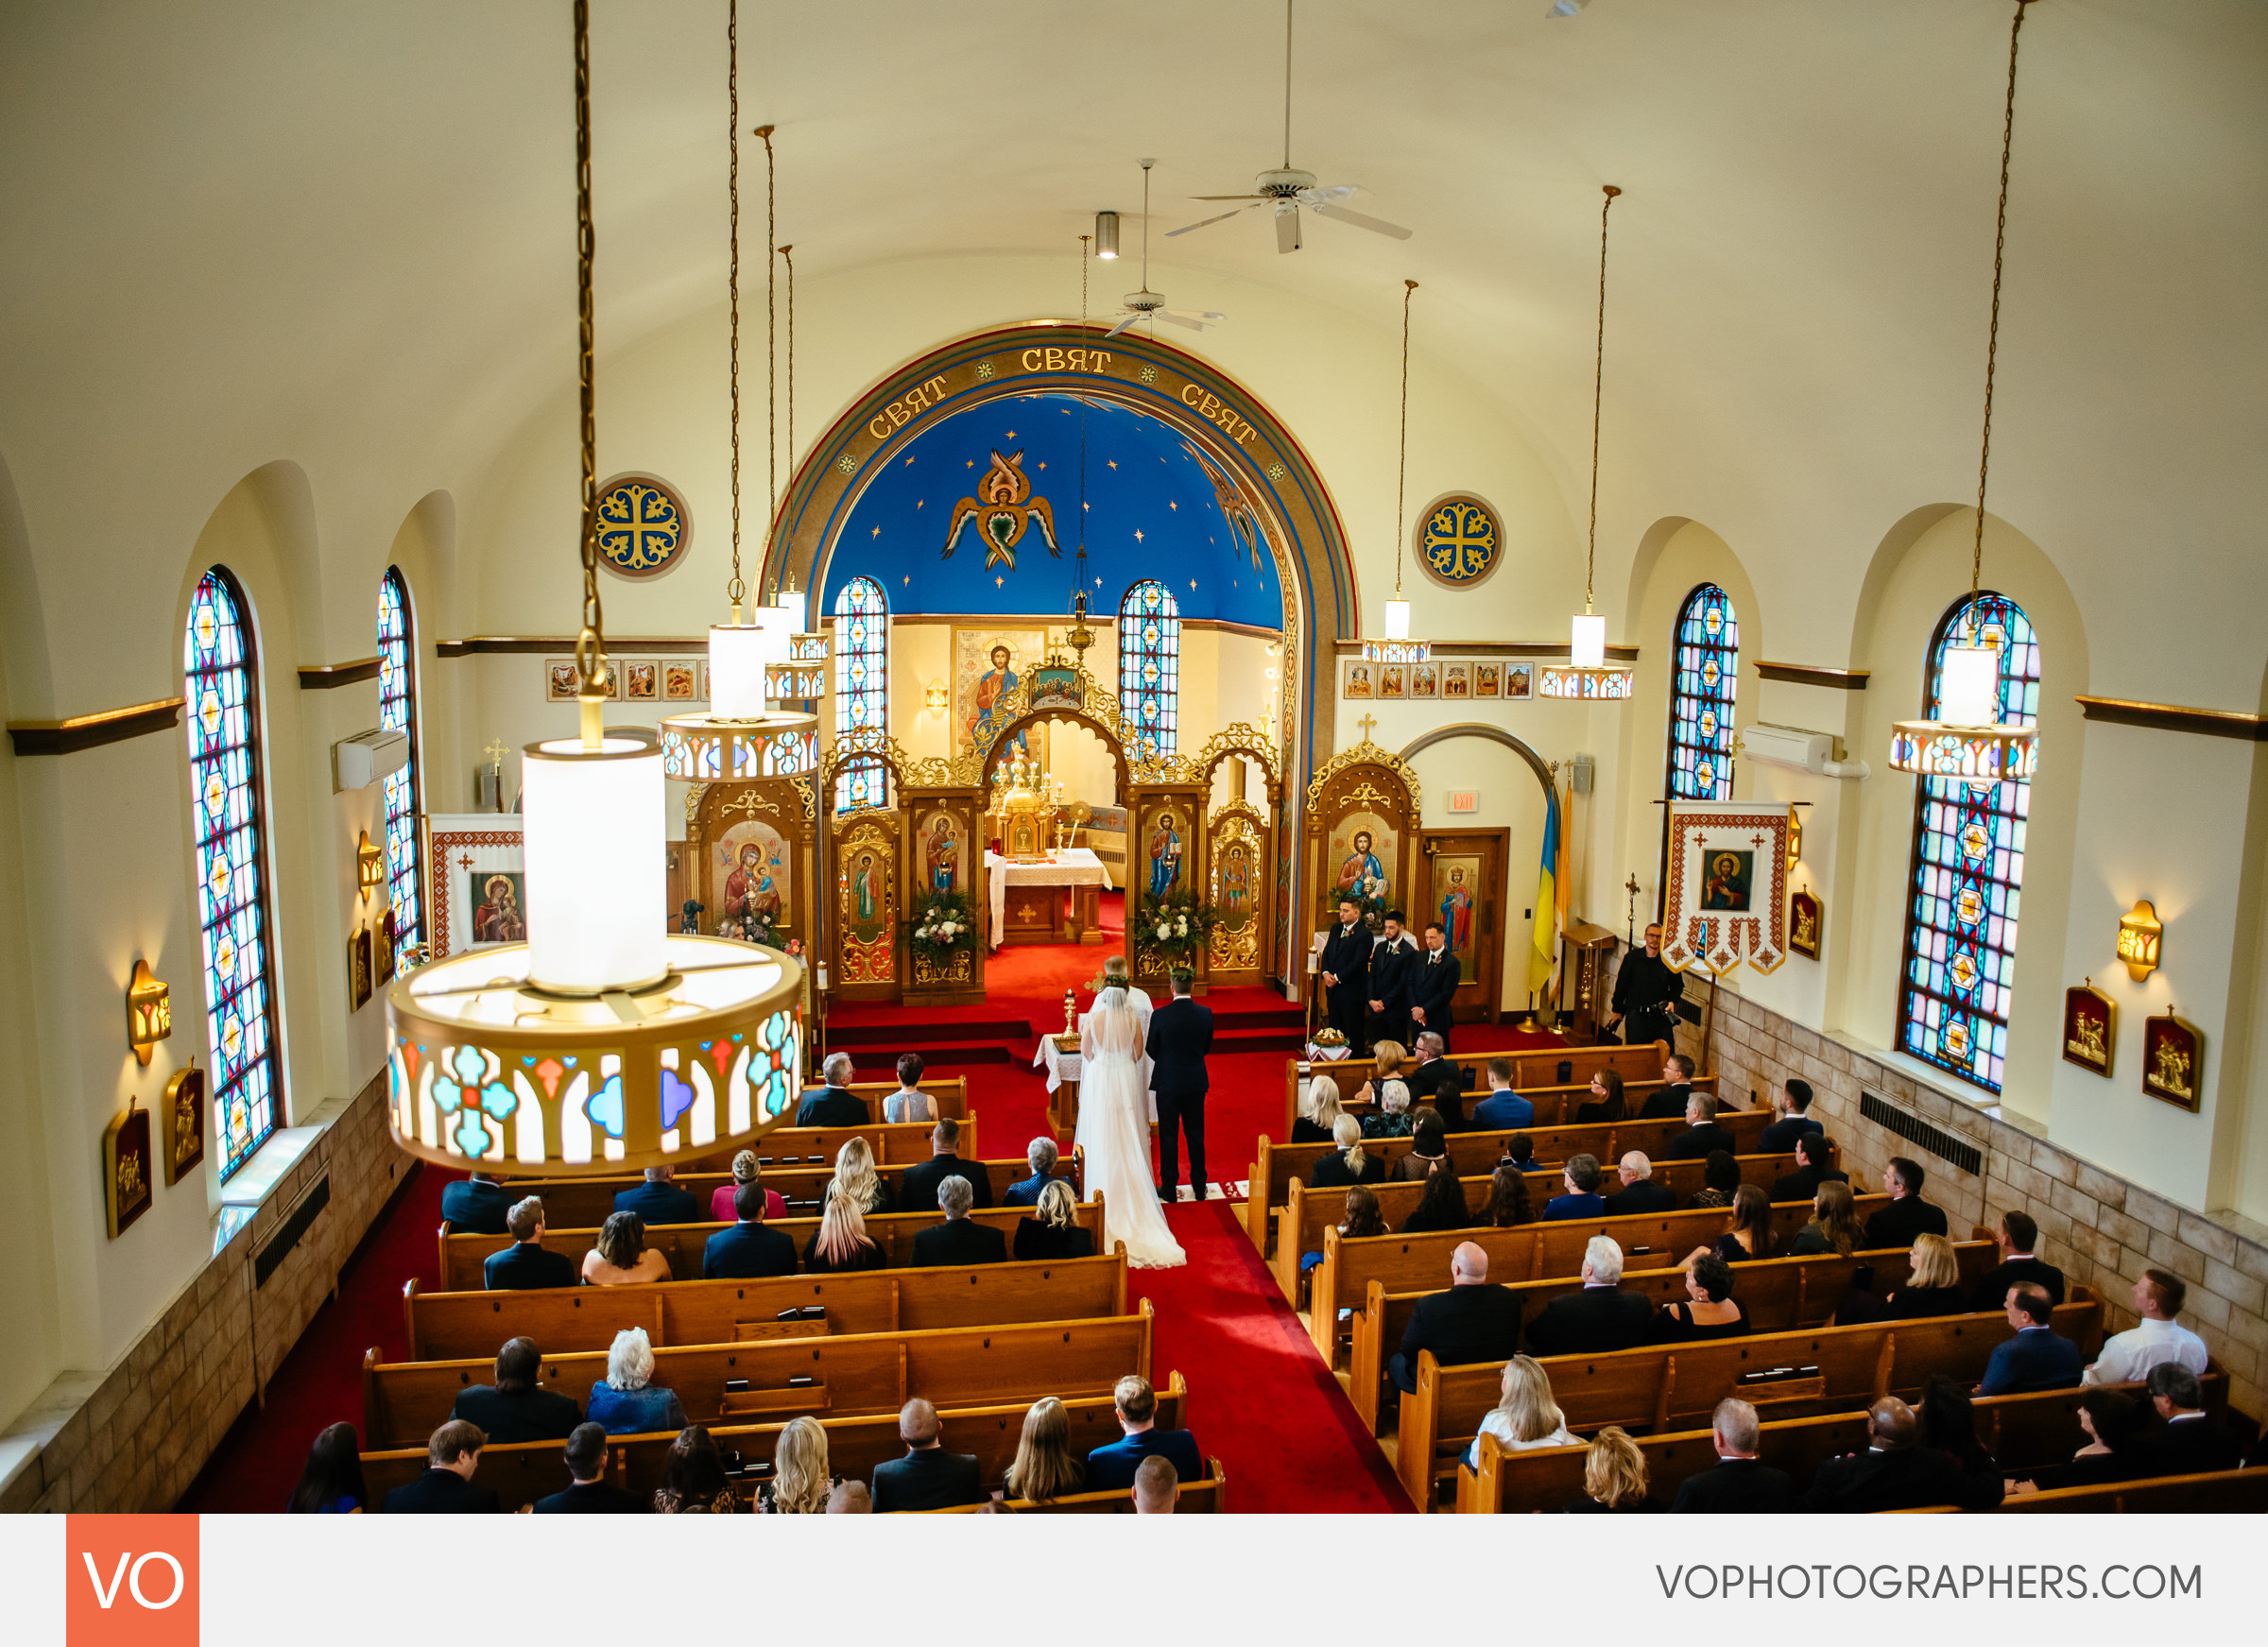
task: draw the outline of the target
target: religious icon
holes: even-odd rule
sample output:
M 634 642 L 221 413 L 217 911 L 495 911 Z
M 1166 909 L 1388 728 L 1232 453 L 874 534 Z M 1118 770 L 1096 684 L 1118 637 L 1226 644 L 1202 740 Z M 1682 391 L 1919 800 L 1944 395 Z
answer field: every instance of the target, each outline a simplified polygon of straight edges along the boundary
M 956 628 L 953 635 L 952 723 L 960 738 L 972 740 L 983 751 L 1007 721 L 1009 703 L 1024 694 L 1026 672 L 1033 661 L 1045 658 L 1047 630 L 1041 629 Z M 1031 750 L 1027 729 L 1021 729 L 994 754 L 999 757 Z
M 1068 666 L 1051 665 L 1035 669 L 1031 672 L 1027 695 L 1028 706 L 1035 710 L 1058 707 L 1076 709 L 1082 708 L 1083 697 L 1078 671 Z
M 775 943 L 778 927 L 785 921 L 788 908 L 787 847 L 771 826 L 752 820 L 730 829 L 718 846 L 717 867 L 728 868 L 716 935 L 752 943 Z
M 1503 664 L 1496 662 L 1478 662 L 1473 665 L 1473 696 L 1484 698 L 1495 698 L 1502 695 Z
M 1410 666 L 1410 696 L 1414 698 L 1435 698 L 1437 695 L 1437 669 L 1433 663 L 1421 663 Z
M 1823 924 L 1823 910 L 1819 900 L 1812 892 L 1800 890 L 1792 894 L 1790 901 L 1790 948 L 1796 952 L 1815 961 L 1819 958 L 1821 931 Z
M 659 696 L 659 666 L 654 661 L 633 661 L 623 665 L 626 699 L 629 701 L 654 701 Z
M 1399 664 L 1380 665 L 1378 684 L 1378 696 L 1383 699 L 1400 699 L 1406 696 L 1406 666 Z
M 1369 699 L 1372 695 L 1371 667 L 1367 662 L 1350 661 L 1347 666 L 1343 696 L 1349 699 Z
M 2204 1044 L 2203 1032 L 2175 1015 L 2170 1004 L 2165 1015 L 2144 1019 L 2142 1086 L 2145 1091 L 2195 1113 L 2201 1105 Z
M 472 944 L 524 942 L 526 935 L 524 898 L 524 877 L 521 871 L 474 870 L 468 872 L 468 900 L 473 911 L 472 921 Z
M 1251 890 L 1251 869 L 1249 850 L 1243 841 L 1232 841 L 1223 846 L 1219 887 L 1219 901 L 1223 917 L 1228 919 L 1240 919 L 1249 913 Z
M 1746 912 L 1751 906 L 1754 851 L 1720 849 L 1709 854 L 1700 904 L 1701 909 L 1710 911 Z
M 1467 698 L 1470 696 L 1471 665 L 1464 662 L 1450 662 L 1441 665 L 1440 695 L 1444 698 Z
M 350 993 L 351 1010 L 358 1010 L 369 1004 L 373 992 L 372 976 L 373 970 L 371 935 L 368 925 L 359 925 L 348 939 L 348 979 Z
M 663 701 L 687 702 L 697 700 L 698 693 L 698 670 L 694 663 L 664 663 L 662 668 L 662 688 Z
M 1438 909 L 1449 951 L 1462 958 L 1469 954 L 1472 933 L 1473 893 L 1468 883 L 1466 866 L 1456 866 L 1449 868 L 1446 887 L 1439 901 Z
M 991 453 L 992 466 L 978 484 L 978 496 L 962 498 L 956 505 L 940 558 L 951 558 L 968 523 L 978 520 L 987 548 L 986 570 L 1004 562 L 1010 571 L 1016 570 L 1015 547 L 1031 524 L 1038 523 L 1051 556 L 1060 558 L 1050 505 L 1044 498 L 1032 496 L 1030 480 L 1022 471 L 1022 451 L 1004 458 L 996 450 Z
M 393 912 L 390 907 L 379 916 L 374 941 L 375 985 L 383 988 L 395 976 L 397 941 Z
M 873 853 L 866 852 L 858 856 L 851 874 L 851 906 L 854 917 L 861 924 L 875 920 L 878 904 L 878 873 Z
M 151 1207 L 154 1197 L 153 1165 L 150 1140 L 150 1115 L 146 1109 L 131 1108 L 107 1124 L 102 1141 L 106 1220 L 109 1236 L 113 1239 Z
M 202 1160 L 204 1152 L 204 1121 L 207 1094 L 204 1073 L 192 1063 L 170 1077 L 164 1089 L 161 1110 L 163 1152 L 166 1184 L 173 1185 Z
M 573 702 L 578 697 L 580 681 L 576 664 L 573 659 L 555 659 L 546 661 L 547 700 L 551 702 Z
M 2111 1075 L 2115 1051 L 2116 1004 L 2107 994 L 2091 986 L 2091 979 L 2066 991 L 2062 1054 L 2063 1058 L 2105 1077 Z
M 934 894 L 951 894 L 956 890 L 959 877 L 960 854 L 959 830 L 952 814 L 940 811 L 932 815 L 927 824 L 922 851 L 929 887 Z
M 1336 891 L 1366 901 L 1383 899 L 1386 896 L 1387 881 L 1384 866 L 1373 849 L 1374 837 L 1368 829 L 1357 829 L 1349 849 L 1341 858 L 1335 881 Z
M 1521 662 L 1505 665 L 1503 695 L 1506 699 L 1526 700 L 1532 697 L 1532 674 L 1530 665 Z
M 1156 814 L 1148 843 L 1148 855 L 1150 862 L 1149 895 L 1154 900 L 1161 900 L 1177 885 L 1181 870 L 1184 848 L 1176 814 L 1169 810 Z

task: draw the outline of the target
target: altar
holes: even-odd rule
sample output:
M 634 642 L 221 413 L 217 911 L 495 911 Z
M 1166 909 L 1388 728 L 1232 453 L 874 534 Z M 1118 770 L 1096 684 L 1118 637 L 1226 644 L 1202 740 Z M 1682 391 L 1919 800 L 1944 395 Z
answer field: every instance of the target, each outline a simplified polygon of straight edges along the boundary
M 1100 892 L 1109 882 L 1101 858 L 1086 848 L 1064 848 L 1039 861 L 1013 861 L 988 850 L 985 859 L 989 902 L 991 942 L 995 949 L 1005 944 L 1104 943 L 1099 906 Z

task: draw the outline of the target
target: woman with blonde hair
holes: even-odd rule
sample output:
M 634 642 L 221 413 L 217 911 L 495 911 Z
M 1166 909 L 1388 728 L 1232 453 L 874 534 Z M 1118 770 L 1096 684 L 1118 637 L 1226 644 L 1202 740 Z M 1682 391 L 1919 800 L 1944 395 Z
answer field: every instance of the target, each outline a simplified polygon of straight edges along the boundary
M 775 1479 L 759 1487 L 759 1510 L 775 1514 L 824 1514 L 833 1484 L 830 1471 L 828 1438 L 822 1424 L 809 1415 L 799 1415 L 785 1423 L 774 1450 Z
M 853 1207 L 864 1217 L 895 1211 L 892 1187 L 877 1173 L 871 1149 L 862 1134 L 847 1140 L 838 1152 L 835 1172 L 829 1184 L 830 1194 L 837 1185 L 849 1192 Z
M 1950 1242 L 1944 1236 L 1926 1233 L 1916 1237 L 1910 1250 L 1910 1267 L 1905 1284 L 1889 1294 L 1881 1319 L 1913 1319 L 1967 1312 L 1970 1307 L 1966 1291 L 1960 1284 L 1958 1257 Z
M 1331 1142 L 1334 1124 L 1343 1110 L 1337 1083 L 1329 1074 L 1317 1074 L 1311 1079 L 1302 1094 L 1301 1112 L 1294 1121 L 1290 1142 Z
M 735 1199 L 739 1187 L 762 1183 L 761 1161 L 752 1150 L 742 1150 L 735 1155 L 730 1164 L 731 1180 L 713 1190 L 709 1215 L 713 1222 L 730 1223 L 737 1221 Z M 765 1218 L 767 1222 L 785 1217 L 785 1200 L 778 1192 L 766 1189 L 765 1192 Z
M 1314 1164 L 1310 1188 L 1340 1187 L 1379 1182 L 1386 1176 L 1384 1160 L 1364 1150 L 1362 1127 L 1354 1116 L 1342 1113 L 1335 1119 L 1332 1140 L 1339 1153 L 1324 1157 Z
M 1548 1376 L 1535 1359 L 1522 1353 L 1506 1362 L 1500 1388 L 1500 1403 L 1482 1419 L 1480 1433 L 1495 1435 L 1505 1448 L 1516 1450 L 1581 1444 L 1581 1439 L 1567 1429 L 1562 1412 L 1553 1395 Z M 1478 1435 L 1468 1452 L 1467 1464 L 1478 1467 Z
M 865 1220 L 853 1196 L 831 1180 L 819 1227 L 808 1243 L 803 1255 L 805 1270 L 818 1274 L 869 1270 L 887 1267 L 887 1257 L 866 1232 Z
M 1589 1445 L 1586 1465 L 1583 1495 L 1565 1506 L 1565 1513 L 1628 1513 L 1653 1510 L 1647 1499 L 1648 1469 L 1642 1450 L 1621 1426 L 1608 1426 L 1598 1433 Z
M 1789 1256 L 1811 1256 L 1831 1252 L 1847 1258 L 1864 1241 L 1864 1226 L 1856 1213 L 1854 1197 L 1847 1182 L 1830 1181 L 1819 1185 L 1814 1200 L 1814 1218 L 1794 1238 Z
M 1027 1410 L 1014 1460 L 1005 1473 L 1004 1483 L 1007 1498 L 1043 1503 L 1084 1489 L 1085 1465 L 1072 1448 L 1068 1410 L 1059 1398 L 1050 1396 L 1038 1400 Z
M 673 1273 L 665 1254 L 645 1244 L 644 1221 L 634 1212 L 620 1211 L 610 1214 L 600 1228 L 594 1247 L 586 1254 L 580 1277 L 587 1285 L 610 1286 L 670 1280 Z
M 1012 1244 L 1014 1259 L 1028 1261 L 1070 1260 L 1095 1256 L 1094 1232 L 1078 1225 L 1075 1199 L 1070 1185 L 1062 1179 L 1054 1179 L 1042 1190 L 1033 1214 L 1021 1218 Z
M 1400 1043 L 1389 1039 L 1377 1041 L 1373 1046 L 1374 1081 L 1383 1081 L 1401 1074 L 1411 1059 L 1410 1052 Z M 1357 1096 L 1370 1096 L 1367 1082 L 1365 1092 Z

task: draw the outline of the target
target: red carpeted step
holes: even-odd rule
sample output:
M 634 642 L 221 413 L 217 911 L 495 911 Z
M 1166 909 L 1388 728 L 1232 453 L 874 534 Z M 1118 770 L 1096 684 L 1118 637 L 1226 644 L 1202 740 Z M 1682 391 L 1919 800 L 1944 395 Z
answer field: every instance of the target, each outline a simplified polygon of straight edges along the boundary
M 967 1045 L 896 1044 L 885 1047 L 840 1046 L 831 1036 L 828 1051 L 849 1053 L 859 1079 L 879 1079 L 895 1076 L 897 1057 L 907 1049 L 919 1051 L 926 1071 L 937 1071 L 1009 1064 L 1027 1060 L 1029 1055 L 999 1044 Z
M 1027 1021 L 1022 1018 L 990 1018 L 961 1020 L 929 1018 L 845 1022 L 831 1013 L 829 1023 L 829 1045 L 846 1050 L 860 1046 L 886 1044 L 894 1048 L 918 1047 L 932 1043 L 979 1041 L 1030 1042 L 1034 1034 Z

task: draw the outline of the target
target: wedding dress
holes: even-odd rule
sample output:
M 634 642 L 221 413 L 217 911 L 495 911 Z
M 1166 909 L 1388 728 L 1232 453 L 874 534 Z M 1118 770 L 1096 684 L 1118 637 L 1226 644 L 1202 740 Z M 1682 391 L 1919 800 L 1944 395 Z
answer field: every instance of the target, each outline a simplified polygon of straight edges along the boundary
M 1115 990 L 1106 988 L 1086 1019 L 1082 1035 L 1079 1117 L 1074 1141 L 1085 1156 L 1085 1183 L 1091 1195 L 1099 1190 L 1105 1202 L 1104 1252 L 1123 1241 L 1134 1267 L 1173 1268 L 1187 1261 L 1164 1217 L 1150 1165 L 1149 1098 L 1143 1074 L 1143 1049 L 1136 1014 Z

